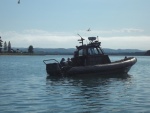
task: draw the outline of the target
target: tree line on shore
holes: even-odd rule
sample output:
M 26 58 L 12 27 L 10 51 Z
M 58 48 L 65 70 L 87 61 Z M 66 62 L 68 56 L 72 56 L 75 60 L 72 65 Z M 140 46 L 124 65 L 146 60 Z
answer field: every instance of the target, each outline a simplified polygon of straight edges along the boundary
M 43 54 L 54 55 L 52 54 L 57 55 L 55 54 L 60 55 L 69 54 L 69 55 L 71 54 L 72 55 L 75 50 L 74 48 L 67 49 L 61 48 L 54 48 L 56 49 L 50 48 L 33 48 L 33 46 L 31 45 L 27 48 L 19 48 L 19 49 L 14 47 L 13 49 L 11 46 L 11 44 L 9 40 L 8 45 L 6 41 L 4 43 L 1 38 L 0 36 L 0 53 L 5 53 L 3 54 L 7 53 L 5 54 L 9 53 L 7 54 L 11 53 L 14 54 L 12 53 L 17 54 L 15 53 L 24 54 L 34 54 L 32 53 L 37 54 L 41 54 L 39 55 Z M 127 50 L 126 49 L 124 50 L 120 50 L 106 49 L 104 48 L 105 53 L 111 55 L 143 55 L 141 56 L 145 55 L 150 56 L 150 50 L 144 51 L 138 50 L 140 51 L 136 50 L 132 51 L 132 49 L 130 50 L 131 49 Z
M 1 38 L 1 35 L 0 37 L 0 53 L 34 53 L 33 49 L 34 51 L 34 49 L 32 45 L 30 45 L 27 49 L 28 52 L 22 51 L 21 51 L 18 49 L 14 50 L 11 46 L 11 42 L 9 40 L 8 45 L 6 41 L 5 40 L 4 44 Z

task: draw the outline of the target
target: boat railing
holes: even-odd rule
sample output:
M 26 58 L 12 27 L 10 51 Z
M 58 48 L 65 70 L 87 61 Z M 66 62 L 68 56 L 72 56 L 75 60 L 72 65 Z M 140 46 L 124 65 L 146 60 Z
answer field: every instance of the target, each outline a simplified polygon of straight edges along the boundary
M 43 60 L 43 61 L 47 66 L 48 63 L 47 62 L 53 61 L 59 64 L 61 64 L 55 59 L 46 59 L 48 60 Z

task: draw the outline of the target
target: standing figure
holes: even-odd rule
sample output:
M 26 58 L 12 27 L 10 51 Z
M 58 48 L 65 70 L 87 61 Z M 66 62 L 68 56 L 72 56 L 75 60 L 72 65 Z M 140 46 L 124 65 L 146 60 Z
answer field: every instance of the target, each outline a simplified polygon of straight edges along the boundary
M 62 66 L 65 66 L 65 59 L 63 57 L 60 62 L 61 67 Z

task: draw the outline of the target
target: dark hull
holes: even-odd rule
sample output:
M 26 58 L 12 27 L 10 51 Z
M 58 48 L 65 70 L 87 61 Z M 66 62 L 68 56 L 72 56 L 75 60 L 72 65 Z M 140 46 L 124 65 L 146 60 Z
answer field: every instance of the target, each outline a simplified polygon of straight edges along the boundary
M 137 61 L 137 59 L 133 57 L 129 57 L 129 58 L 124 59 L 114 62 L 107 64 L 103 64 L 88 66 L 80 66 L 76 67 L 66 68 L 66 70 L 62 70 L 62 69 L 55 71 L 50 71 L 52 70 L 47 67 L 46 70 L 47 68 L 47 73 L 50 75 L 54 75 L 55 73 L 55 77 L 57 75 L 72 76 L 83 76 L 94 75 L 98 76 L 107 75 L 105 76 L 111 75 L 109 76 L 114 75 L 123 74 L 127 74 L 130 69 Z
M 95 75 L 93 74 L 101 75 L 105 75 L 120 74 L 127 74 L 131 67 L 136 63 L 137 59 L 133 57 L 132 57 L 122 60 L 114 62 L 107 64 L 105 64 L 90 66 L 74 67 L 70 69 L 67 73 L 67 74 L 72 76 L 79 75 L 85 75 L 89 74 L 93 75 L 91 74 Z

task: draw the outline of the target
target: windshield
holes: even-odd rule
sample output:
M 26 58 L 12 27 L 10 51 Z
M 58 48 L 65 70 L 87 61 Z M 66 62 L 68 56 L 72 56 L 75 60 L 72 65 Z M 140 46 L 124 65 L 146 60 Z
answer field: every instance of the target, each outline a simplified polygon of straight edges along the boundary
M 101 50 L 99 49 L 101 48 L 92 47 L 88 49 L 88 54 L 91 55 L 102 54 Z
M 88 50 L 88 54 L 91 55 L 99 54 L 99 50 L 98 52 L 97 48 L 96 48 L 92 47 L 94 48 L 89 48 Z

